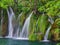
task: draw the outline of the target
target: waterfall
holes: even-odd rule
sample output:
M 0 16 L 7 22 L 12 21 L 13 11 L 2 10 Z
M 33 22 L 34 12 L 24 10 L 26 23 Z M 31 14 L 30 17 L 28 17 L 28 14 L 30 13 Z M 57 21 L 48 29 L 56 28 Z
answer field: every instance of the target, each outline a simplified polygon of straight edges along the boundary
M 22 29 L 22 33 L 21 31 L 20 36 L 22 38 L 28 38 L 28 32 L 29 34 L 28 30 L 29 30 L 30 19 L 33 13 L 33 11 L 26 20 Z
M 19 37 L 20 29 L 21 31 L 19 23 L 20 17 L 23 13 L 23 12 L 19 14 L 16 21 L 17 22 L 14 28 L 15 32 L 14 36 L 17 37 Z
M 8 32 L 9 32 L 8 36 L 5 37 L 13 38 L 14 37 L 18 37 L 20 32 L 19 33 L 20 29 L 19 23 L 20 17 L 22 14 L 21 12 L 16 20 L 16 18 L 14 13 L 11 7 L 10 6 L 8 10 L 7 8 L 8 18 Z
M 44 41 L 48 41 L 48 35 L 51 28 L 51 24 L 48 28 L 44 37 Z M 52 25 L 54 22 L 52 18 L 50 16 L 48 20 Z
M 7 8 L 8 18 L 8 30 L 9 32 L 8 37 L 13 37 L 13 26 L 12 21 L 15 16 L 13 11 L 11 7 L 9 7 L 9 11 Z
M 23 13 L 20 13 L 17 19 L 16 20 L 15 15 L 11 7 L 10 6 L 8 10 L 7 8 L 8 18 L 8 33 L 9 31 L 8 36 L 5 37 L 16 39 L 24 39 L 24 40 L 28 38 L 28 36 L 29 30 L 28 32 L 29 29 L 30 19 L 33 13 L 33 11 L 26 20 L 23 26 L 22 31 L 19 30 L 21 30 L 20 27 L 19 23 L 20 17 Z
M 51 24 L 48 28 L 44 37 L 44 41 L 47 41 L 48 39 L 48 35 L 51 28 Z
M 54 22 L 53 20 L 52 17 L 49 16 L 48 22 L 49 21 L 52 25 Z

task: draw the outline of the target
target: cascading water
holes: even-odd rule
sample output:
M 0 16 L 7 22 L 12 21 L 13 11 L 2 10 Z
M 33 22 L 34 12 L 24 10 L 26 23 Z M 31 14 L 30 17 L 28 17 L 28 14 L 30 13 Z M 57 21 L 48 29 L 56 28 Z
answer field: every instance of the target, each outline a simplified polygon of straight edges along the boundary
M 20 36 L 22 38 L 28 38 L 28 32 L 29 34 L 28 30 L 29 30 L 30 19 L 33 13 L 33 11 L 26 20 L 22 29 L 22 33 L 21 31 Z
M 44 37 L 44 41 L 48 41 L 48 35 L 51 28 L 51 24 L 48 28 Z
M 13 29 L 14 31 L 12 21 L 15 16 L 13 11 L 11 7 L 9 7 L 9 11 L 7 8 L 8 18 L 8 30 L 9 32 L 8 37 L 13 37 Z
M 17 22 L 14 29 L 15 31 L 14 37 L 19 37 L 20 33 L 20 29 L 21 31 L 19 23 L 20 17 L 23 13 L 24 12 L 20 13 L 16 21 Z
M 52 17 L 49 16 L 48 22 L 49 21 L 52 25 L 54 22 L 53 20 Z
M 10 38 L 17 37 L 18 37 L 19 33 L 20 33 L 19 30 L 20 30 L 19 23 L 20 17 L 22 14 L 23 13 L 19 14 L 19 15 L 17 19 L 17 21 L 15 15 L 11 7 L 9 7 L 9 11 L 7 8 L 8 18 L 8 29 L 9 33 L 8 36 L 5 36 Z
M 48 28 L 44 37 L 44 41 L 48 41 L 48 35 L 51 28 L 51 24 Z M 48 20 L 52 25 L 54 22 L 50 16 Z
M 19 23 L 20 17 L 22 14 L 23 13 L 19 14 L 19 15 L 17 19 L 16 21 L 16 19 L 13 11 L 11 7 L 9 7 L 9 11 L 7 8 L 8 18 L 8 29 L 9 33 L 8 36 L 5 37 L 7 37 L 15 39 L 25 39 L 23 40 L 28 39 L 28 32 L 30 20 L 31 16 L 33 13 L 33 11 L 26 20 L 23 27 L 21 32 L 20 33 L 20 28 Z M 15 22 L 14 23 L 14 21 L 15 21 Z
M 7 8 L 8 18 L 8 32 L 9 30 L 8 36 L 5 37 L 16 39 L 25 39 L 23 40 L 28 39 L 28 32 L 30 21 L 31 15 L 32 17 L 33 11 L 26 20 L 22 29 L 22 31 L 19 30 L 21 30 L 19 24 L 20 16 L 24 13 L 19 14 L 18 18 L 16 20 L 15 15 L 11 7 L 10 6 L 8 10 Z

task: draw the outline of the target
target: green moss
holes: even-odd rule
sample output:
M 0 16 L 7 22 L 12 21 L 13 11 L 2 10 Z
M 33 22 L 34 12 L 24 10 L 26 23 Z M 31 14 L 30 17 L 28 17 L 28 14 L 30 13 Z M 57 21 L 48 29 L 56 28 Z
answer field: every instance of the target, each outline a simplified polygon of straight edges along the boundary
M 60 43 L 55 44 L 58 45 L 60 45 Z
M 29 37 L 29 41 L 30 40 L 34 41 L 37 40 L 37 35 L 33 34 L 32 33 Z

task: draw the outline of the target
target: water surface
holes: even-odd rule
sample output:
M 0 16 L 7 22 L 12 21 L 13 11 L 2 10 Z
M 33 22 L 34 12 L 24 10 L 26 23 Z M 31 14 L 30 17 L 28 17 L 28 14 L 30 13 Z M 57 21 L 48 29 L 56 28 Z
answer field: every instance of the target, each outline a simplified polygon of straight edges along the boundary
M 18 40 L 5 38 L 0 38 L 0 45 L 56 45 L 56 43 L 54 42 L 44 42 L 34 41 L 22 40 Z

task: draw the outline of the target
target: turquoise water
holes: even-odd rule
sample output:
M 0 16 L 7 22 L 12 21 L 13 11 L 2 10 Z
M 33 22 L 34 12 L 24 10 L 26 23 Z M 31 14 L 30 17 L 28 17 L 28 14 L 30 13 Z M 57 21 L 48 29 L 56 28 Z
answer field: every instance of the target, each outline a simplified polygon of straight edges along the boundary
M 36 41 L 32 42 L 34 41 L 22 40 L 17 40 L 4 38 L 0 38 L 0 45 L 56 45 L 56 43 L 54 42 L 40 42 Z

